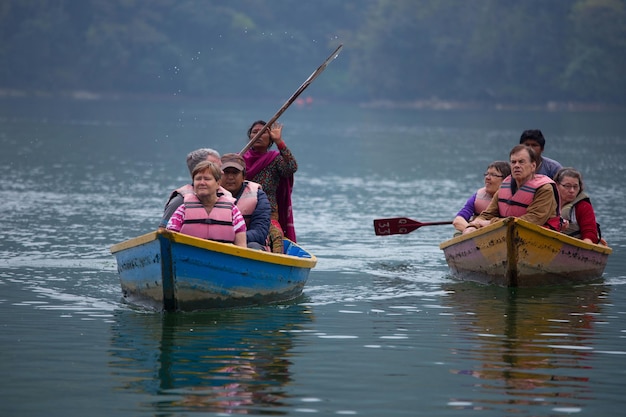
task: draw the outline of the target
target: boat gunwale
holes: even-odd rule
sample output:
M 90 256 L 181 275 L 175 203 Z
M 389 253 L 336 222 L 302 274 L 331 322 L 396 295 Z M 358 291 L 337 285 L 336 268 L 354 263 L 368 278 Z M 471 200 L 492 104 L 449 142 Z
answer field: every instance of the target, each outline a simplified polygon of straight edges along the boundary
M 145 244 L 156 240 L 161 237 L 172 242 L 214 252 L 258 261 L 286 266 L 311 269 L 317 264 L 317 258 L 312 254 L 294 242 L 292 243 L 308 254 L 311 258 L 262 251 L 253 249 L 245 248 L 225 243 L 202 239 L 169 230 L 162 229 L 150 232 L 130 239 L 111 246 L 110 251 L 113 254 Z
M 490 233 L 506 226 L 510 223 L 514 223 L 516 227 L 529 229 L 544 236 L 558 240 L 562 243 L 608 255 L 612 254 L 612 248 L 604 245 L 589 243 L 577 238 L 537 225 L 516 217 L 507 217 L 500 221 L 494 223 L 470 233 L 458 236 L 440 243 L 439 248 L 443 250 L 462 242 L 475 238 L 475 237 Z

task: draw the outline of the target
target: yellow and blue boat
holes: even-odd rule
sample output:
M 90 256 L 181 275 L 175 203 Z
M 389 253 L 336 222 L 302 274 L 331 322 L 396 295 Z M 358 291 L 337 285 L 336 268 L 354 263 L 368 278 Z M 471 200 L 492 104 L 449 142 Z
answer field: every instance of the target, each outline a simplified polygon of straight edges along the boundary
M 116 258 L 124 300 L 132 303 L 155 310 L 184 311 L 241 307 L 288 301 L 297 297 L 301 294 L 310 272 L 317 262 L 317 258 L 292 241 L 286 240 L 284 254 L 270 253 L 202 239 L 166 230 L 158 230 L 111 246 L 111 252 Z
M 607 246 L 589 243 L 517 218 L 510 217 L 473 232 L 456 237 L 441 243 L 440 247 L 453 274 L 458 279 L 508 287 L 532 287 L 548 285 L 565 285 L 587 283 L 601 279 L 612 249 Z

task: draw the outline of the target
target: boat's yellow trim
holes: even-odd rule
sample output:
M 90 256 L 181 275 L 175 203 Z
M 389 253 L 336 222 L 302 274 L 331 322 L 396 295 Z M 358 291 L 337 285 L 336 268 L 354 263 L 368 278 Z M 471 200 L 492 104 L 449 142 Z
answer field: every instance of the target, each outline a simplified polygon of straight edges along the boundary
M 478 236 L 484 235 L 493 231 L 500 228 L 505 227 L 505 222 L 503 221 L 501 222 L 497 222 L 485 227 L 476 230 L 476 231 L 458 236 L 443 242 L 439 246 L 441 250 L 467 240 L 473 239 Z
M 317 262 L 317 258 L 311 254 L 311 258 L 302 258 L 294 256 L 256 250 L 241 247 L 230 244 L 207 240 L 167 230 L 158 230 L 153 232 L 116 244 L 111 247 L 111 253 L 113 253 L 136 246 L 144 244 L 154 240 L 160 235 L 174 242 L 222 253 L 254 260 L 302 268 L 313 268 Z
M 147 243 L 156 239 L 157 237 L 157 230 L 149 233 L 136 237 L 114 245 L 110 249 L 111 253 L 115 253 L 126 249 Z
M 517 218 L 512 220 L 514 220 L 518 227 L 529 229 L 538 234 L 540 234 L 546 237 L 556 239 L 563 243 L 566 243 L 580 248 L 602 253 L 608 255 L 612 253 L 612 249 L 610 247 L 598 244 L 589 243 L 577 238 L 572 237 L 532 223 Z

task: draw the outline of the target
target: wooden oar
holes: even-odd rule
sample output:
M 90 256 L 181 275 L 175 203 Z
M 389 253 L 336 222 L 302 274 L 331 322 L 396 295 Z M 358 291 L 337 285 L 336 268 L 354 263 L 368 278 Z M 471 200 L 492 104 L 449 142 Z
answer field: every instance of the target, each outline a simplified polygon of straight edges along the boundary
M 452 221 L 428 222 L 424 223 L 404 217 L 397 218 L 375 219 L 374 222 L 375 235 L 407 234 L 421 227 L 426 226 L 443 225 L 452 224 Z
M 272 125 L 297 98 L 324 70 L 328 64 L 338 56 L 339 52 L 342 48 L 344 44 L 340 44 L 326 60 L 312 73 L 296 91 L 283 105 L 278 111 L 266 124 L 261 130 L 254 135 L 243 149 L 238 154 L 243 155 L 265 131 L 270 128 Z

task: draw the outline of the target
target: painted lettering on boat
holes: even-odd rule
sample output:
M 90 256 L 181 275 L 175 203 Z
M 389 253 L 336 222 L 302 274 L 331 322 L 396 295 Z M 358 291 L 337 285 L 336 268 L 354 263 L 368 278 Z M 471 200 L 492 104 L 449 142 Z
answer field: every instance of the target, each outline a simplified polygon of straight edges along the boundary
M 154 257 L 147 256 L 145 257 L 133 258 L 130 260 L 119 263 L 118 261 L 118 273 L 127 270 L 131 270 L 140 268 L 144 268 L 151 264 L 160 264 L 160 254 L 155 254 Z
M 602 258 L 596 256 L 592 257 L 586 255 L 577 250 L 573 251 L 571 250 L 567 251 L 562 249 L 559 253 L 569 258 L 578 260 L 584 263 L 590 263 L 594 265 L 601 265 L 605 263 Z

